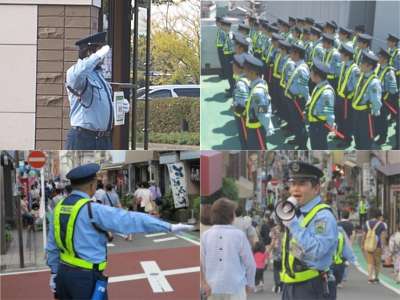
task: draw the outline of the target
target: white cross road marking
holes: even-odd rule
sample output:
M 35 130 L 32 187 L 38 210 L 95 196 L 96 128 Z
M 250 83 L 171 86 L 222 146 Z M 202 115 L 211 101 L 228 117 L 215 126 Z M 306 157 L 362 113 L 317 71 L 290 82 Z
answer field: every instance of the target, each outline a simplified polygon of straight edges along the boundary
M 169 238 L 155 239 L 152 241 L 156 243 L 167 241 L 173 240 L 177 240 L 179 238 L 175 237 L 167 237 Z
M 182 235 L 180 235 L 178 234 L 177 236 L 182 239 L 192 243 L 196 245 L 200 246 L 200 242 L 198 241 L 196 241 Z
M 144 236 L 147 238 L 155 237 L 160 236 L 168 234 L 164 232 L 160 232 L 158 233 L 148 234 Z
M 172 292 L 174 291 L 172 287 L 170 285 L 165 276 L 162 272 L 158 265 L 155 261 L 144 261 L 140 263 L 148 279 L 150 285 L 154 293 Z

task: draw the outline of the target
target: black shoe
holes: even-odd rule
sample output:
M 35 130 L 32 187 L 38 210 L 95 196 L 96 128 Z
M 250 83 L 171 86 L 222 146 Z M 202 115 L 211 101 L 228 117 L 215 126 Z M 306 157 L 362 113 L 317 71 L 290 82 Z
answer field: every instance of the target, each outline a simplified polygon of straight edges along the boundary
M 342 148 L 348 148 L 350 146 L 351 142 L 352 141 L 345 141 L 341 140 L 337 145 L 337 147 Z
M 376 144 L 381 145 L 386 143 L 386 141 L 387 137 L 381 137 L 376 141 L 375 142 Z

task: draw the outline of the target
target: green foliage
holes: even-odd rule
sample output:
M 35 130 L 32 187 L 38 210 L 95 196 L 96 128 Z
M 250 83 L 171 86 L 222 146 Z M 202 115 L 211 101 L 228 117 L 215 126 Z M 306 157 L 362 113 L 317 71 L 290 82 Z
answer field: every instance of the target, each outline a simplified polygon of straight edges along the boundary
M 221 191 L 224 196 L 231 200 L 238 201 L 239 199 L 239 194 L 238 189 L 235 182 L 235 179 L 230 177 L 224 177 L 223 180 L 222 187 Z
M 200 117 L 200 102 L 198 98 L 176 98 L 153 100 L 149 101 L 149 120 L 150 142 L 154 142 L 172 144 L 176 144 L 199 145 Z M 137 104 L 137 122 L 138 140 L 143 139 L 144 117 L 144 101 L 139 101 Z M 183 122 L 187 122 L 188 128 L 188 132 L 181 132 L 181 126 Z
M 120 199 L 120 200 L 122 207 L 127 208 L 131 205 L 132 205 L 133 198 L 134 198 L 132 194 L 125 194 L 127 195 L 123 195 Z
M 198 196 L 192 200 L 192 204 L 196 220 L 197 218 L 197 221 L 200 217 L 200 206 L 201 198 L 202 197 Z

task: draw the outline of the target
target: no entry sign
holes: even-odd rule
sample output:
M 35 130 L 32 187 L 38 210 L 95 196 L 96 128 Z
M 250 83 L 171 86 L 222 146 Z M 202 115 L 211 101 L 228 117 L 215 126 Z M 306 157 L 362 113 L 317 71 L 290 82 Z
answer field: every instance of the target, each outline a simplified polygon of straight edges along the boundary
M 31 151 L 28 157 L 28 162 L 31 166 L 32 168 L 39 169 L 43 167 L 46 161 L 46 157 L 44 153 L 41 151 Z

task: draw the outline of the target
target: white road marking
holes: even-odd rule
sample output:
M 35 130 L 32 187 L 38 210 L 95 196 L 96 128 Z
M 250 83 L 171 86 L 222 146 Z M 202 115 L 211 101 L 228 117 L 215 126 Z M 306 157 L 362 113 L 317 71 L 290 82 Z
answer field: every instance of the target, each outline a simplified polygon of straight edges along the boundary
M 157 261 L 144 261 L 140 263 L 148 279 L 150 285 L 154 293 L 173 292 L 173 289 L 170 285 L 165 276 L 161 270 L 156 262 Z
M 35 270 L 23 271 L 19 271 L 6 273 L 0 274 L 0 276 L 7 276 L 12 275 L 27 274 L 32 273 L 45 272 L 49 272 L 50 270 L 50 268 L 44 268 L 46 269 Z
M 158 233 L 148 234 L 144 236 L 147 238 L 161 236 L 168 234 L 164 232 L 160 232 Z
M 107 243 L 107 247 L 113 247 L 116 246 L 112 243 Z
M 390 285 L 386 283 L 382 280 L 381 279 L 379 283 L 386 287 L 387 288 L 400 295 L 400 290 L 395 288 Z M 358 270 L 362 273 L 368 276 L 368 272 L 363 269 L 360 265 L 361 264 L 357 264 L 355 265 Z
M 167 241 L 173 240 L 177 240 L 179 238 L 175 237 L 167 237 L 169 238 L 155 239 L 152 241 L 156 243 Z
M 198 241 L 196 241 L 182 235 L 177 235 L 178 237 L 194 244 L 200 246 L 200 242 Z

